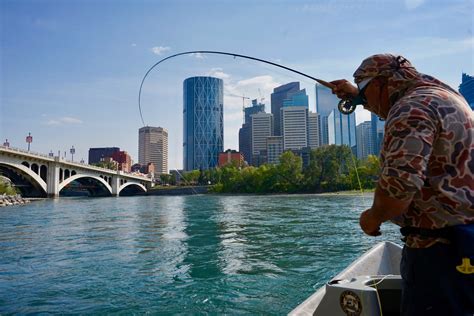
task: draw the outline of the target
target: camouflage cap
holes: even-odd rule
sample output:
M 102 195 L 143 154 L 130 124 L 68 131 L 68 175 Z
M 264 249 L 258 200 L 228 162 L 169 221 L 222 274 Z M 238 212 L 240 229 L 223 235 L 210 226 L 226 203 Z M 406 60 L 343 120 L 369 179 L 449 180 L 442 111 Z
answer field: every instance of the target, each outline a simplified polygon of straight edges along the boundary
M 402 56 L 390 54 L 376 54 L 365 59 L 354 73 L 354 81 L 358 84 L 368 78 L 372 78 L 380 76 L 386 77 L 388 80 L 388 88 L 390 103 L 392 104 L 402 96 L 407 89 L 417 83 L 420 75 L 408 60 Z
M 390 77 L 394 75 L 401 70 L 405 71 L 410 70 L 416 72 L 416 70 L 408 60 L 402 56 L 397 56 L 390 54 L 376 54 L 365 59 L 354 73 L 353 75 L 356 83 L 358 83 L 366 78 L 373 77 L 381 76 Z

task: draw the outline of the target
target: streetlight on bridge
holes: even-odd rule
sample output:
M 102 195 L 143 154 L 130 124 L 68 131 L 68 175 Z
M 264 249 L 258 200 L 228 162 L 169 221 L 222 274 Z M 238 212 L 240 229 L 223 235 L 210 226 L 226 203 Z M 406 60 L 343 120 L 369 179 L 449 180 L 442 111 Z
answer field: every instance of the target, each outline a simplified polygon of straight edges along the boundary
M 28 144 L 28 153 L 30 150 L 30 144 L 31 144 L 33 140 L 33 136 L 32 138 L 30 131 L 27 137 L 26 136 L 26 141 Z
M 72 161 L 73 163 L 73 157 L 75 153 L 75 149 L 73 145 L 71 149 L 70 150 L 70 151 L 72 158 L 71 162 Z
M 8 148 L 10 146 L 10 142 L 9 144 L 8 140 L 7 138 L 3 144 L 3 146 Z

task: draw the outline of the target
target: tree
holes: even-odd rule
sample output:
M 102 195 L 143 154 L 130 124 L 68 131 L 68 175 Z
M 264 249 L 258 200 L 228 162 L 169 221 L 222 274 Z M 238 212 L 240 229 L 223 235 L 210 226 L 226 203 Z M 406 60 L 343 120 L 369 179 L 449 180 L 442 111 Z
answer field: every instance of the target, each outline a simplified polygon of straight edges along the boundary
M 301 188 L 301 183 L 303 179 L 302 168 L 302 158 L 296 155 L 290 151 L 285 151 L 280 157 L 280 162 L 276 168 L 276 172 L 278 179 L 276 187 L 279 192 L 295 192 Z
M 173 184 L 171 183 L 173 178 L 174 176 L 174 183 L 176 183 L 176 179 L 175 175 L 167 174 L 160 174 L 160 178 L 161 184 L 166 185 Z
M 101 161 L 97 163 L 92 164 L 92 165 L 103 168 L 113 170 L 117 170 L 117 162 L 113 161 L 114 160 L 110 160 L 108 161 Z
M 186 185 L 196 184 L 200 174 L 200 171 L 198 170 L 193 170 L 191 171 L 190 171 L 183 173 L 182 177 Z
M 376 182 L 380 171 L 379 158 L 373 155 L 369 155 L 367 159 L 360 162 L 356 169 L 351 170 L 351 178 L 353 183 L 357 183 L 358 188 L 365 189 L 371 189 L 375 188 Z
M 327 145 L 311 151 L 310 163 L 305 172 L 306 185 L 309 191 L 315 192 L 341 190 L 346 190 L 351 188 L 351 179 L 349 176 L 349 171 L 354 168 L 352 153 L 348 146 Z

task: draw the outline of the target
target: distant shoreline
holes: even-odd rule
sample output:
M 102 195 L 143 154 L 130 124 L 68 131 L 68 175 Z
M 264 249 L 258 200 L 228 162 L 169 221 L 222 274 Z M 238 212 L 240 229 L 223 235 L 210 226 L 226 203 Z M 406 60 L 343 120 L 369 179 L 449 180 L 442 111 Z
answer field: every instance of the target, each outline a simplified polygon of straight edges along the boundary
M 327 196 L 344 195 L 357 195 L 373 193 L 374 191 L 373 189 L 369 189 L 362 192 L 359 190 L 337 191 L 331 192 L 297 192 L 291 193 L 287 192 L 273 193 L 258 193 L 228 192 L 213 192 L 210 190 L 213 186 L 191 186 L 187 187 L 181 187 L 163 188 L 150 190 L 144 194 L 145 196 L 156 195 L 186 195 L 207 194 L 228 196 L 249 195 L 267 196 L 290 195 L 318 195 L 322 196 L 327 195 Z

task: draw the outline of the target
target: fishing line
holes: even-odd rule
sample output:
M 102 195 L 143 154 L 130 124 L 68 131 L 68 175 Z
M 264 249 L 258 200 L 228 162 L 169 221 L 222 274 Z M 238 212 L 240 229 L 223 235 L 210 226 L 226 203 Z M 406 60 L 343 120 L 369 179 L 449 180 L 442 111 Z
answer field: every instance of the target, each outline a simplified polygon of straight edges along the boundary
M 291 68 L 277 63 L 262 59 L 245 55 L 233 53 L 218 51 L 198 50 L 200 51 L 190 51 L 178 53 L 167 57 L 160 60 L 149 68 L 145 74 L 141 82 L 139 90 L 138 101 L 139 111 L 141 119 L 143 126 L 147 126 L 146 125 L 143 118 L 141 106 L 141 93 L 144 82 L 150 72 L 157 66 L 161 63 L 169 59 L 180 56 L 184 55 L 199 54 L 214 54 L 231 56 L 235 58 L 237 57 L 257 61 L 275 66 L 298 74 L 302 76 L 313 80 L 329 88 L 335 87 L 330 83 L 325 81 L 306 74 L 297 70 Z

